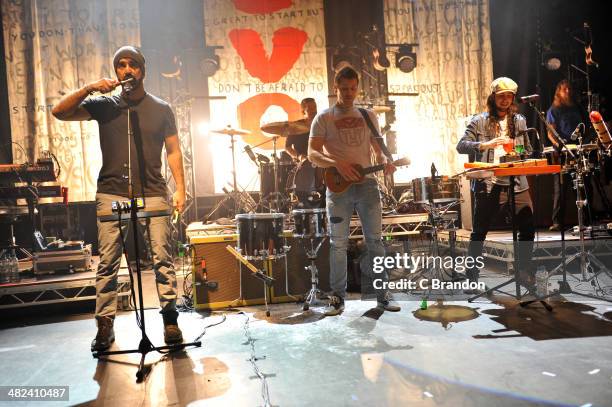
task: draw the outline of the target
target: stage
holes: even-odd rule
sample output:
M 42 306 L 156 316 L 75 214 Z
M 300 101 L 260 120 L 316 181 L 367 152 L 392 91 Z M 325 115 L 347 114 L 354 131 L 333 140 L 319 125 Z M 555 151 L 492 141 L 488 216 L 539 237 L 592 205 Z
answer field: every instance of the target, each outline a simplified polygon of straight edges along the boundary
M 611 397 L 612 357 L 609 338 L 612 333 L 612 305 L 603 301 L 585 300 L 579 296 L 553 297 L 550 302 L 554 310 L 549 313 L 539 303 L 522 309 L 515 300 L 501 293 L 472 303 L 458 301 L 451 303 L 470 316 L 454 318 L 451 314 L 435 313 L 435 302 L 429 301 L 430 314 L 419 314 L 420 301 L 407 301 L 404 294 L 395 294 L 403 309 L 399 313 L 381 312 L 373 301 L 362 301 L 356 292 L 349 296 L 344 313 L 338 317 L 324 317 L 321 305 L 303 313 L 300 303 L 271 304 L 271 317 L 266 317 L 263 305 L 206 312 L 181 312 L 179 320 L 185 339 L 190 341 L 202 335 L 202 347 L 173 355 L 149 354 L 146 360 L 151 370 L 144 384 L 137 384 L 135 376 L 139 355 L 123 355 L 99 362 L 91 357 L 89 347 L 96 330 L 92 313 L 72 315 L 30 316 L 11 320 L 0 332 L 0 352 L 5 366 L 11 366 L 11 374 L 0 375 L 0 385 L 22 384 L 69 386 L 69 405 L 265 405 L 264 394 L 271 405 L 460 405 L 514 406 L 521 405 L 607 405 Z M 152 272 L 147 270 L 144 275 L 147 334 L 155 345 L 163 344 L 162 326 Z M 115 322 L 116 341 L 111 350 L 137 348 L 140 335 L 132 312 L 120 311 Z M 489 287 L 504 281 L 509 277 L 494 267 L 487 267 L 480 276 Z M 590 285 L 569 277 L 570 285 L 578 292 L 592 293 Z M 552 276 L 549 289 L 555 289 L 561 276 Z M 262 390 L 263 382 L 254 369 L 261 373 L 267 384 L 267 392 Z M 183 287 L 185 269 L 179 275 L 178 287 Z M 601 283 L 610 286 L 609 278 Z
M 5 369 L 0 385 L 23 384 L 69 386 L 70 400 L 63 405 L 188 405 L 192 406 L 265 405 L 262 394 L 266 394 L 271 405 L 416 405 L 433 406 L 484 405 L 488 406 L 549 405 L 608 405 L 611 398 L 612 356 L 609 337 L 612 333 L 611 305 L 597 302 L 553 302 L 552 314 L 539 305 L 523 310 L 505 296 L 496 296 L 493 303 L 457 303 L 477 311 L 478 318 L 445 326 L 438 322 L 421 321 L 413 315 L 420 303 L 403 301 L 400 313 L 379 312 L 373 303 L 356 299 L 347 301 L 345 313 L 338 317 L 323 317 L 319 308 L 303 313 L 297 304 L 273 304 L 271 318 L 266 318 L 261 306 L 211 313 L 180 313 L 179 322 L 188 341 L 202 334 L 205 326 L 225 321 L 206 330 L 200 348 L 169 356 L 150 353 L 147 358 L 151 371 L 145 383 L 137 384 L 134 379 L 139 355 L 114 356 L 112 361 L 97 361 L 90 356 L 89 345 L 95 331 L 92 315 L 16 322 L 0 332 L 3 366 L 11 366 L 10 376 Z M 121 311 L 116 320 L 116 342 L 112 349 L 129 349 L 137 346 L 139 337 L 133 314 Z M 148 334 L 155 345 L 162 343 L 162 322 L 157 310 L 146 310 Z M 252 359 L 267 382 L 267 392 L 262 391 L 262 380 L 255 374 Z

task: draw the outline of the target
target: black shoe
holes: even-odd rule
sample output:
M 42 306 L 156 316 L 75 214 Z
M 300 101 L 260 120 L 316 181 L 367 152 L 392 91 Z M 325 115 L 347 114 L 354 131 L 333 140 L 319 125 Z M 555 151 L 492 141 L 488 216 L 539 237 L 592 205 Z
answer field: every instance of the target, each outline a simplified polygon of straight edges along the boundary
M 97 334 L 91 344 L 91 352 L 104 351 L 108 349 L 115 340 L 114 327 L 113 329 L 114 322 L 114 318 L 104 317 L 96 317 L 97 321 L 98 329 Z
M 178 326 L 177 320 L 178 318 L 178 311 L 170 311 L 168 312 L 163 312 L 162 314 L 164 325 L 164 339 L 167 344 L 172 344 L 179 343 L 183 342 L 182 332 Z
M 338 296 L 333 295 L 329 297 L 329 302 L 328 306 L 324 309 L 324 315 L 329 316 L 334 316 L 338 315 L 343 312 L 345 307 L 343 298 Z

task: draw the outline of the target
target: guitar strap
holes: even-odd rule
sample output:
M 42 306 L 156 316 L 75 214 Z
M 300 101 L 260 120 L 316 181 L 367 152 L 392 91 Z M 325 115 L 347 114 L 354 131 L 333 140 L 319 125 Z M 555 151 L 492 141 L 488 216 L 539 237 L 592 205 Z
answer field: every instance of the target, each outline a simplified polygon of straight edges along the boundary
M 366 109 L 362 108 L 357 108 L 360 112 L 372 133 L 375 139 L 381 150 L 392 163 L 394 160 L 392 155 L 385 144 L 383 138 L 376 128 L 373 124 L 369 115 Z

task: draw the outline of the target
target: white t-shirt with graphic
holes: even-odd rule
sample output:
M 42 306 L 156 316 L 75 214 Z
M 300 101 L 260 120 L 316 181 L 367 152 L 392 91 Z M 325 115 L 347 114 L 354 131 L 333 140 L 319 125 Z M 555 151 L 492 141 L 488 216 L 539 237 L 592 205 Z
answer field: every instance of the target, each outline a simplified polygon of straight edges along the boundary
M 372 166 L 370 150 L 370 141 L 373 135 L 363 117 L 357 108 L 353 107 L 345 109 L 335 105 L 320 112 L 314 119 L 311 127 L 310 138 L 321 137 L 325 139 L 324 150 L 329 155 L 338 157 L 353 163 L 359 164 L 363 167 L 367 167 Z M 380 133 L 378 121 L 373 111 L 367 110 L 371 120 L 377 131 Z

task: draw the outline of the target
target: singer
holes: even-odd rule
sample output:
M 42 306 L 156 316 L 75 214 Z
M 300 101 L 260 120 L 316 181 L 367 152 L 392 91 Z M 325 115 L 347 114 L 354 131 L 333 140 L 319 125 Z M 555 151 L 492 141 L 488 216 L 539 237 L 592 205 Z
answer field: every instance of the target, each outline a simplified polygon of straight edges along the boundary
M 162 147 L 166 148 L 169 166 L 176 183 L 176 191 L 173 196 L 173 207 L 182 212 L 185 201 L 185 189 L 182 156 L 173 112 L 167 103 L 145 91 L 143 82 L 145 75 L 145 58 L 139 49 L 132 46 L 124 46 L 117 50 L 112 61 L 117 79 L 102 78 L 64 96 L 52 110 L 53 115 L 60 120 L 97 120 L 99 127 L 99 133 L 102 156 L 102 167 L 98 177 L 96 198 L 98 211 L 110 211 L 112 201 L 124 201 L 132 196 L 145 197 L 147 207 L 168 208 L 166 183 L 161 173 L 161 162 Z M 103 222 L 97 221 L 100 258 L 96 279 L 96 308 L 97 334 L 91 345 L 91 351 L 108 350 L 115 338 L 113 326 L 117 305 L 117 279 L 122 251 L 122 244 L 117 222 Z M 147 234 L 153 257 L 153 265 L 164 324 L 164 338 L 167 343 L 183 342 L 182 333 L 177 323 L 178 313 L 176 309 L 177 288 L 175 271 L 172 259 L 168 218 L 154 217 L 140 222 Z M 88 98 L 93 92 L 108 93 L 122 85 L 122 93 L 113 95 Z M 128 140 L 128 115 L 133 137 Z M 123 236 L 127 235 L 128 223 L 122 223 Z M 134 185 L 131 191 L 127 185 Z
M 532 148 L 526 131 L 526 119 L 516 112 L 518 108 L 514 100 L 519 86 L 510 78 L 501 77 L 494 80 L 489 87 L 491 91 L 486 102 L 488 110 L 473 117 L 457 145 L 457 151 L 461 154 L 469 154 L 469 162 L 480 161 L 490 163 L 500 163 L 499 158 L 505 154 L 504 147 L 510 139 L 512 145 L 522 145 L 527 153 L 532 153 Z M 474 196 L 473 226 L 467 255 L 475 258 L 482 256 L 484 243 L 492 220 L 502 207 L 508 203 L 509 177 L 493 177 L 482 180 L 473 178 L 471 186 Z M 533 216 L 533 205 L 528 191 L 529 187 L 525 176 L 517 176 L 513 186 L 515 193 L 515 207 L 519 233 L 519 261 L 517 275 L 527 286 L 533 286 L 535 274 L 531 262 L 535 230 Z M 466 274 L 470 282 L 478 282 L 480 269 L 476 267 L 467 269 Z M 467 289 L 465 294 L 479 294 L 477 289 Z
M 580 123 L 586 122 L 580 108 L 574 101 L 572 89 L 568 80 L 564 79 L 559 82 L 556 87 L 553 102 L 547 112 L 546 117 L 547 122 L 554 128 L 565 143 L 574 143 L 577 137 L 574 135 Z M 553 223 L 548 230 L 555 231 L 560 230 L 560 194 L 561 196 L 559 174 L 553 174 L 553 204 L 552 219 Z M 564 187 L 564 192 L 568 194 L 571 189 L 571 179 L 568 175 L 563 183 Z M 548 139 L 557 150 L 559 146 L 552 133 L 547 132 Z M 560 161 L 558 151 L 553 153 L 553 163 L 558 164 Z

